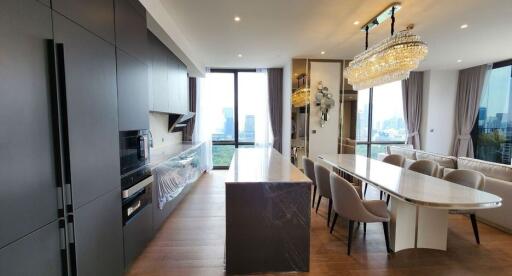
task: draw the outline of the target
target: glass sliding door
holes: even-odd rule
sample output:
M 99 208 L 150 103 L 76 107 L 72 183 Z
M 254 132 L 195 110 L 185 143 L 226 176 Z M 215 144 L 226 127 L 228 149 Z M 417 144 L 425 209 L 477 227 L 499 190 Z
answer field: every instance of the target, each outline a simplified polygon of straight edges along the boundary
M 391 145 L 404 144 L 407 137 L 403 114 L 402 97 L 401 82 L 397 81 L 364 90 L 358 91 L 358 108 L 357 117 L 356 136 L 357 144 L 356 153 L 373 158 L 377 158 L 378 154 L 386 151 L 387 146 Z
M 224 167 L 229 166 L 234 152 L 235 146 L 235 89 L 234 85 L 235 77 L 235 73 L 223 72 L 219 72 L 217 73 L 208 73 L 206 77 L 206 82 L 205 84 L 208 88 L 208 93 L 211 93 L 209 99 L 211 99 L 210 113 L 213 117 L 210 121 L 213 125 L 212 141 L 213 145 L 212 154 L 213 152 L 213 163 L 214 167 Z
M 492 69 L 486 85 L 481 97 L 478 117 L 472 132 L 472 138 L 475 150 L 475 158 L 488 161 L 506 164 L 511 164 L 512 146 L 512 61 L 509 61 L 495 64 Z
M 235 149 L 239 147 L 252 147 L 267 136 L 270 126 L 268 115 L 268 96 L 266 72 L 256 72 L 256 70 L 218 69 L 214 69 L 206 76 L 209 93 L 211 92 L 213 114 L 217 114 L 210 120 L 215 126 L 212 136 L 213 150 L 213 164 L 215 169 L 225 169 L 229 167 Z

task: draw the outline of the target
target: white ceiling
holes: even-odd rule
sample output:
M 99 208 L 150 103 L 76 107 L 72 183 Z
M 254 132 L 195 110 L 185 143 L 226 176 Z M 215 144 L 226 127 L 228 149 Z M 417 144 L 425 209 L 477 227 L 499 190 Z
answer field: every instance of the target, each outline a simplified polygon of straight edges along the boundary
M 394 1 L 388 0 L 159 0 L 182 34 L 201 63 L 209 67 L 229 67 L 252 68 L 282 66 L 294 57 L 341 59 L 349 59 L 364 49 L 364 33 L 352 23 L 357 20 L 363 24 Z M 420 66 L 420 70 L 435 69 L 457 69 L 512 58 L 512 0 L 402 0 L 402 8 L 396 15 L 396 30 L 404 29 L 409 24 L 415 24 L 414 32 L 420 35 L 429 46 L 429 54 Z M 390 19 L 383 24 L 370 32 L 370 46 L 390 35 Z M 233 20 L 234 16 L 241 16 L 241 21 L 237 23 Z M 459 29 L 461 24 L 469 24 L 468 29 Z M 320 51 L 325 51 L 326 55 L 320 55 Z M 463 62 L 457 63 L 458 58 Z M 236 57 L 240 53 L 242 58 Z

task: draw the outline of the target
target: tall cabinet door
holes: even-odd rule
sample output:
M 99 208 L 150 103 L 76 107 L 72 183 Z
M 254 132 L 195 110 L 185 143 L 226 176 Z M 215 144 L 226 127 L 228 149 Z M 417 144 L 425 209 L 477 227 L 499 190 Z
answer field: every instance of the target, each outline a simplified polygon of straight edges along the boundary
M 104 39 L 111 43 L 115 43 L 114 14 L 114 0 L 89 0 L 85 1 L 81 0 L 52 0 L 52 8 L 56 11 Z
M 121 275 L 123 270 L 122 225 L 120 186 L 119 140 L 118 133 L 115 47 L 111 44 L 57 13 L 54 13 L 54 34 L 56 42 L 63 45 L 63 55 L 57 54 L 58 61 L 63 64 L 58 72 L 65 72 L 59 76 L 61 83 L 65 78 L 65 85 L 61 85 L 61 93 L 66 96 L 67 138 L 69 145 L 69 179 L 71 183 L 74 223 L 74 243 L 77 275 Z
M 77 208 L 110 191 L 120 186 L 119 142 L 118 137 L 116 69 L 115 47 L 60 15 L 54 13 L 54 35 L 57 43 L 63 43 L 64 52 L 65 82 L 69 144 L 69 157 L 73 205 Z
M 0 0 L 0 153 L 0 275 L 20 275 L 24 272 L 37 271 L 37 275 L 59 275 L 61 270 L 61 261 L 59 257 L 59 234 L 57 226 L 57 182 L 53 142 L 51 110 L 51 98 L 54 91 L 50 91 L 47 39 L 52 39 L 51 12 L 43 3 L 33 0 Z M 35 242 L 28 241 L 44 240 L 44 247 Z M 38 259 L 41 255 L 48 257 Z M 20 258 L 31 256 L 35 258 Z

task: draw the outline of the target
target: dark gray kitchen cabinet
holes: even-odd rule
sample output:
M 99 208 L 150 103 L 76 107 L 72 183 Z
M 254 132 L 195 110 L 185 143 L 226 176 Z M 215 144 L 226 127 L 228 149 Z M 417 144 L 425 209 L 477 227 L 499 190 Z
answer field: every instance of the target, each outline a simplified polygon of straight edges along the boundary
M 133 219 L 127 222 L 123 229 L 124 239 L 125 264 L 125 268 L 128 269 L 131 265 L 142 252 L 153 236 L 153 222 L 152 203 L 144 207 L 137 215 L 137 219 Z
M 188 112 L 188 80 L 187 69 L 184 63 L 176 56 L 153 34 L 149 32 L 150 52 L 150 91 L 150 111 L 170 113 L 184 113 Z
M 167 49 L 165 45 L 159 41 L 156 36 L 149 32 L 148 34 L 150 46 L 150 70 L 149 79 L 150 107 L 150 111 L 163 112 L 168 112 L 169 106 L 167 62 Z
M 148 83 L 148 68 L 147 64 L 117 48 L 117 73 L 118 95 L 119 117 L 119 130 L 121 131 L 145 129 L 149 129 L 149 106 Z
M 76 255 L 76 267 L 78 276 L 84 275 L 109 276 L 122 275 L 124 267 L 123 258 L 123 243 L 122 220 L 120 193 L 120 185 L 117 188 L 74 211 L 74 231 Z
M 81 27 L 58 14 L 54 13 L 54 35 L 57 43 L 62 43 L 64 51 L 63 57 L 65 76 L 65 91 L 67 107 L 67 121 L 69 148 L 70 177 L 72 190 L 73 205 L 75 209 L 120 186 L 119 144 L 115 52 L 114 46 L 97 37 Z
M 49 72 L 47 40 L 52 38 L 51 10 L 38 1 L 30 0 L 5 0 L 0 2 L 0 76 L 0 89 L 1 93 L 0 106 L 0 177 L 0 248 L 52 222 L 57 220 L 57 180 L 53 142 L 51 108 L 51 98 L 54 92 L 49 87 Z M 9 254 L 0 254 L 0 268 L 5 261 Z M 0 275 L 10 275 L 1 273 L 0 269 Z
M 52 8 L 56 11 L 92 32 L 93 33 L 107 41 L 113 44 L 115 43 L 114 12 L 114 0 L 89 0 L 85 1 L 81 0 L 52 0 Z
M 29 275 L 52 276 L 62 275 L 62 263 L 60 254 L 58 221 L 55 221 L 5 247 L 0 250 L 0 275 Z
M 132 56 L 137 58 L 144 63 L 148 63 L 148 39 L 146 17 L 146 10 L 140 3 L 138 0 L 115 0 L 115 22 L 116 46 Z

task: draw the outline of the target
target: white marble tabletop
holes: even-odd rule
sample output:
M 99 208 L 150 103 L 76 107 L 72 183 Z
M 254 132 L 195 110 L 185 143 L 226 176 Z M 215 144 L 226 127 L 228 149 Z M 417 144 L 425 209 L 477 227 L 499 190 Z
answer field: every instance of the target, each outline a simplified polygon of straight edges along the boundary
M 363 156 L 350 154 L 325 154 L 317 156 L 319 159 L 334 167 L 374 185 L 395 197 L 414 204 L 436 208 L 451 209 L 478 209 L 493 208 L 501 206 L 502 199 L 495 195 L 486 192 L 449 182 L 438 178 L 425 175 L 389 164 L 373 159 L 367 158 Z
M 225 180 L 225 184 L 269 183 L 311 183 L 312 181 L 278 152 L 272 148 L 259 148 L 238 148 L 235 152 Z

